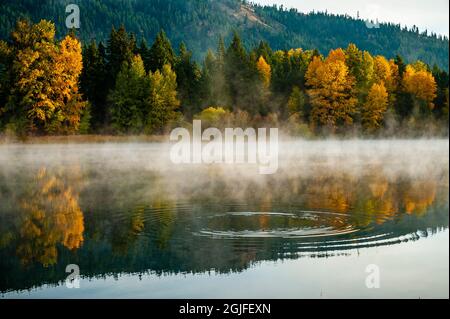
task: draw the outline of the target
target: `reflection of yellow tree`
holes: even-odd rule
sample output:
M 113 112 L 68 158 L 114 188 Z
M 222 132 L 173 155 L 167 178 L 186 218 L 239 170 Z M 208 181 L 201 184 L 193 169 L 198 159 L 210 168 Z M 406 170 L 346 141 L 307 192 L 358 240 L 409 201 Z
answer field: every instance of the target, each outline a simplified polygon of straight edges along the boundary
M 260 202 L 260 212 L 270 212 L 272 209 L 272 194 L 268 192 L 266 192 L 263 196 Z M 259 227 L 262 229 L 267 229 L 269 224 L 269 216 L 266 214 L 260 214 L 258 217 Z
M 394 216 L 397 209 L 397 205 L 395 205 L 394 198 L 392 192 L 392 188 L 389 183 L 384 176 L 382 176 L 379 174 L 375 174 L 375 175 L 368 177 L 368 184 L 369 194 L 365 195 L 366 199 L 364 202 L 364 212 L 373 220 L 378 224 L 382 224 L 383 223 L 390 218 Z
M 69 249 L 75 249 L 80 247 L 83 241 L 83 235 L 84 227 L 83 214 L 78 204 L 78 196 L 72 188 L 64 183 L 63 179 L 57 176 L 49 175 L 46 169 L 41 169 L 38 174 L 35 182 L 30 190 L 21 201 L 21 206 L 24 213 L 24 218 L 20 230 L 21 241 L 17 248 L 17 253 L 25 265 L 35 261 L 39 262 L 46 266 L 56 263 L 57 257 L 57 252 L 56 245 L 60 243 Z
M 437 190 L 437 185 L 435 180 L 417 180 L 404 183 L 395 180 L 389 181 L 380 171 L 374 170 L 376 172 L 356 178 L 348 175 L 321 175 L 308 181 L 306 196 L 306 204 L 308 208 L 316 210 L 321 209 L 339 213 L 349 213 L 349 222 L 361 227 L 374 223 L 381 224 L 393 218 L 403 208 L 406 213 L 419 215 L 424 214 L 435 199 Z
M 431 181 L 416 181 L 411 183 L 410 187 L 405 190 L 403 197 L 403 201 L 405 210 L 409 215 L 414 213 L 420 215 L 424 214 L 429 206 L 434 202 L 436 195 L 436 183 Z
M 321 176 L 312 181 L 312 183 L 308 185 L 307 204 L 312 209 L 324 209 L 335 212 L 342 213 L 347 212 L 351 207 L 354 200 L 355 191 L 354 188 L 355 181 L 351 178 L 347 176 L 329 177 Z

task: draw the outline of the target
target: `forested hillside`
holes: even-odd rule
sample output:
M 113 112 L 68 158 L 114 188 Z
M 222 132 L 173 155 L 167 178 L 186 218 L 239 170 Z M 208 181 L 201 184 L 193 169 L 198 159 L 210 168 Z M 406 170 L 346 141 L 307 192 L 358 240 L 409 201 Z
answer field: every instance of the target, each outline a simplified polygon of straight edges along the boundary
M 305 14 L 277 7 L 264 7 L 245 3 L 238 0 L 81 0 L 0 0 L 0 39 L 7 40 L 18 18 L 27 18 L 34 22 L 45 19 L 55 22 L 57 38 L 62 39 L 67 32 L 65 25 L 66 15 L 65 8 L 68 3 L 78 3 L 81 13 L 81 27 L 78 31 L 80 39 L 85 43 L 95 38 L 98 42 L 107 40 L 112 26 L 118 27 L 122 24 L 139 39 L 143 38 L 151 44 L 160 29 L 164 29 L 173 46 L 177 48 L 182 41 L 192 50 L 194 58 L 200 62 L 209 48 L 215 47 L 220 36 L 224 38 L 226 42 L 230 41 L 234 30 L 241 35 L 244 46 L 248 49 L 258 44 L 260 40 L 266 40 L 273 49 L 288 49 L 292 48 L 317 49 L 323 54 L 327 54 L 330 49 L 347 46 L 351 42 L 361 49 L 369 51 L 373 54 L 393 58 L 398 54 L 404 57 L 406 62 L 421 60 L 430 65 L 436 64 L 441 68 L 448 70 L 448 38 L 420 31 L 415 27 L 406 29 L 394 24 L 381 24 L 379 28 L 367 28 L 364 21 L 346 16 L 339 16 L 322 13 Z

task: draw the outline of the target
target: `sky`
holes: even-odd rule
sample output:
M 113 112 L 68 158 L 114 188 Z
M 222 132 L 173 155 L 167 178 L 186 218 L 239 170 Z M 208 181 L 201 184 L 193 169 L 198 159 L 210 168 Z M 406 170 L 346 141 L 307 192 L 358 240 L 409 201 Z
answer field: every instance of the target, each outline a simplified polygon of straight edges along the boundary
M 342 14 L 346 13 L 351 16 L 356 17 L 359 10 L 360 18 L 365 19 L 378 20 L 381 22 L 388 22 L 399 23 L 403 26 L 406 25 L 409 27 L 416 25 L 420 31 L 429 30 L 427 31 L 449 36 L 449 0 L 254 0 L 249 1 L 264 5 L 281 4 L 286 8 L 296 8 L 300 11 L 306 13 L 312 11 L 323 11 L 327 10 L 329 13 Z

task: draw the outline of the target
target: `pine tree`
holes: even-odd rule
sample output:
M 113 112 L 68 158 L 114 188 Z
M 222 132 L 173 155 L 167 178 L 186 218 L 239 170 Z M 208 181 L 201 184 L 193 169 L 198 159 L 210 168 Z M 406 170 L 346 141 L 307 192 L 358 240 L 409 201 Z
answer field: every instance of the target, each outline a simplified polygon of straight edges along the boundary
M 125 61 L 123 62 L 121 70 L 117 76 L 115 88 L 111 92 L 109 96 L 111 119 L 112 124 L 117 133 L 138 133 L 142 131 L 144 124 L 144 115 L 146 111 L 146 99 L 149 93 L 149 87 L 144 65 L 140 56 L 136 55 L 132 60 L 131 64 Z
M 412 110 L 411 106 L 413 102 L 411 95 L 404 90 L 402 85 L 403 81 L 403 77 L 406 69 L 406 65 L 403 60 L 403 59 L 400 55 L 396 55 L 394 62 L 398 71 L 398 82 L 399 84 L 395 90 L 394 93 L 396 97 L 395 109 L 396 113 L 400 116 L 400 119 L 405 119 L 411 114 Z
M 111 31 L 110 38 L 108 41 L 107 49 L 108 61 L 108 67 L 107 65 L 108 72 L 109 88 L 113 87 L 115 83 L 117 74 L 121 69 L 124 62 L 131 63 L 136 49 L 136 45 L 134 37 L 133 37 L 127 33 L 123 25 L 117 30 L 113 27 Z
M 271 47 L 270 49 L 270 45 L 265 41 L 260 41 L 259 46 L 256 48 L 255 52 L 258 57 L 262 56 L 266 62 L 270 65 L 271 63 L 271 57 L 273 53 Z
M 227 92 L 226 82 L 224 74 L 223 61 L 220 57 L 220 50 L 218 50 L 217 58 L 211 50 L 209 50 L 206 55 L 205 59 L 204 59 L 201 77 L 201 92 L 202 100 L 201 104 L 202 108 L 210 105 L 214 105 L 225 106 L 229 104 L 229 100 Z
M 181 111 L 188 116 L 191 116 L 200 110 L 200 95 L 201 75 L 201 71 L 196 62 L 191 61 L 192 53 L 186 49 L 186 48 L 183 42 L 180 46 L 180 52 L 175 65 L 175 70 L 177 78 L 178 91 L 182 107 Z
M 84 97 L 86 99 L 90 102 L 92 115 L 92 125 L 97 128 L 106 122 L 106 111 L 107 85 L 106 87 L 107 80 L 106 57 L 105 48 L 101 42 L 98 47 L 93 40 L 83 51 L 83 69 L 80 78 L 80 90 Z
M 301 91 L 299 87 L 295 86 L 294 86 L 291 94 L 288 101 L 288 108 L 289 116 L 291 116 L 295 114 L 297 114 L 299 118 L 305 116 L 305 111 L 306 99 L 305 94 Z
M 441 118 L 445 116 L 444 112 L 448 106 L 448 95 L 449 79 L 449 75 L 445 70 L 440 70 L 438 66 L 434 65 L 432 73 L 437 85 L 437 89 L 436 98 L 434 102 L 435 106 L 433 111 L 437 118 Z
M 138 51 L 138 52 L 142 59 L 143 60 L 146 72 L 148 72 L 150 69 L 150 50 L 145 39 L 143 38 L 141 41 Z
M 168 64 L 173 68 L 175 62 L 175 58 L 173 50 L 171 44 L 164 31 L 162 29 L 157 35 L 155 40 L 151 48 L 150 47 L 148 62 L 150 71 L 154 73 L 157 69 L 161 71 L 164 65 Z
M 363 63 L 363 53 L 357 48 L 355 44 L 350 43 L 345 51 L 346 59 L 346 63 L 349 69 L 349 73 L 355 78 L 357 87 L 361 87 L 365 81 L 364 70 L 362 69 Z
M 5 107 L 11 89 L 10 76 L 10 67 L 12 64 L 13 59 L 12 54 L 12 50 L 5 41 L 0 41 L 0 133 L 4 127 L 8 123 L 5 115 L 6 111 L 6 107 Z
M 241 42 L 241 40 L 236 31 L 234 33 L 232 41 L 225 54 L 225 60 L 224 73 L 229 90 L 228 90 L 233 108 L 246 107 L 245 103 L 242 101 L 249 92 L 250 92 L 248 86 L 250 73 L 249 62 L 246 51 Z

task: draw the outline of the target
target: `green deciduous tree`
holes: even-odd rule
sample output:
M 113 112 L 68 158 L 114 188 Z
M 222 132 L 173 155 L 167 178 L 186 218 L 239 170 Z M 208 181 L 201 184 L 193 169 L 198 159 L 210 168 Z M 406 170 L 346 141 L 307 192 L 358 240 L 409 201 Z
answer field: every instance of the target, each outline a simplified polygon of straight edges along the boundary
M 163 66 L 162 71 L 157 70 L 154 72 L 150 72 L 148 76 L 150 85 L 150 93 L 146 101 L 147 105 L 146 126 L 146 133 L 162 133 L 168 124 L 172 121 L 176 119 L 177 115 L 176 111 L 180 104 L 180 102 L 177 97 L 177 88 L 176 75 L 169 64 Z

